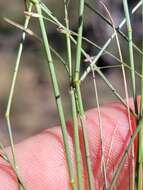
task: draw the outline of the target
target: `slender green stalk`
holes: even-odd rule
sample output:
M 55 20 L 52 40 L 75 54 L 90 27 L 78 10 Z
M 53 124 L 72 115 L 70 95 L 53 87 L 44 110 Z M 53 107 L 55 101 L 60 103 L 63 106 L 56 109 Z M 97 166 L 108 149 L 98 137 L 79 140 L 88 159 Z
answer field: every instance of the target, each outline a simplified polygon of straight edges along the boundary
M 14 93 L 16 81 L 19 68 L 20 62 L 21 57 L 23 48 L 23 43 L 25 39 L 26 35 L 26 33 L 24 30 L 22 34 L 22 39 L 20 44 L 19 47 L 18 51 L 17 58 L 14 71 L 12 82 L 9 95 L 8 102 L 5 115 L 7 123 L 8 132 L 9 136 L 9 140 L 11 145 L 11 150 L 13 159 L 13 163 L 14 171 L 15 171 L 17 176 L 19 177 L 18 171 L 16 163 L 16 158 L 14 144 L 12 132 L 10 118 L 11 107 Z M 30 18 L 31 17 L 27 16 L 26 17 L 24 25 L 24 29 L 26 30 L 28 26 Z M 28 10 L 30 12 L 32 9 L 32 4 L 30 3 Z M 25 189 L 23 184 L 22 186 L 20 182 L 19 184 L 19 188 L 21 189 L 21 188 Z
M 129 53 L 130 65 L 132 69 L 131 73 L 132 85 L 132 90 L 134 101 L 135 112 L 138 114 L 138 108 L 136 92 L 136 86 L 135 69 L 134 56 L 133 47 L 132 30 L 132 28 L 130 18 L 129 9 L 127 0 L 123 0 L 123 3 L 125 15 L 127 22 L 128 38 L 129 42 L 128 43 L 129 49 Z M 141 190 L 142 189 L 141 185 L 142 187 L 142 182 L 140 184 L 140 181 L 142 181 L 142 166 L 141 160 L 139 160 L 139 168 L 137 163 L 137 171 L 138 169 L 137 174 L 138 172 L 137 176 L 138 180 L 137 178 L 138 184 L 138 190 Z M 139 133 L 139 149 L 138 153 L 139 151 L 139 156 L 138 158 L 140 159 L 140 154 L 141 149 L 140 149 L 142 145 L 140 144 L 141 142 L 140 143 L 140 138 L 142 138 L 141 131 Z
M 71 86 L 71 91 L 70 91 L 72 103 L 72 110 L 73 120 L 74 132 L 74 136 L 75 150 L 76 158 L 77 168 L 78 184 L 78 190 L 83 190 L 83 169 L 82 164 L 81 153 L 80 149 L 79 136 L 79 130 L 78 125 L 77 114 L 76 101 L 74 91 L 74 90 Z
M 74 79 L 73 83 L 75 87 L 75 91 L 76 95 L 75 95 L 77 98 L 77 102 L 79 107 L 79 111 L 81 122 L 82 129 L 83 135 L 84 145 L 86 157 L 86 162 L 88 177 L 89 190 L 93 190 L 94 189 L 93 184 L 93 175 L 91 165 L 89 149 L 87 137 L 87 134 L 85 126 L 86 121 L 85 120 L 85 114 L 84 112 L 82 99 L 80 89 L 79 77 L 80 73 L 81 55 L 82 42 L 83 24 L 84 6 L 84 0 L 80 0 L 79 3 L 79 14 L 78 31 L 77 45 L 76 50 L 76 62 L 74 74 Z
M 74 134 L 75 152 L 77 167 L 77 172 L 78 188 L 79 190 L 83 190 L 83 173 L 81 154 L 80 148 L 79 137 L 79 132 L 77 116 L 76 101 L 74 95 L 74 90 L 71 86 L 71 92 L 70 90 L 72 105 L 72 112 L 73 118 Z M 71 83 L 73 79 L 72 78 L 72 61 L 71 44 L 70 33 L 68 32 L 66 32 L 67 51 L 68 59 L 68 64 L 70 75 L 70 83 Z M 68 11 L 67 9 L 68 5 L 68 1 L 66 0 L 64 0 L 65 19 L 66 26 L 66 30 L 69 31 L 69 24 Z
M 80 88 L 79 84 L 76 84 L 76 94 L 77 100 L 79 111 L 80 118 L 82 130 L 83 136 L 84 146 L 86 158 L 86 162 L 88 177 L 88 184 L 89 190 L 93 190 L 94 188 L 94 182 L 93 173 L 91 165 L 90 155 L 88 142 L 86 128 L 86 120 L 84 111 L 83 106 L 82 99 L 81 95 Z
M 128 37 L 129 43 L 129 53 L 130 63 L 132 70 L 131 72 L 132 86 L 133 95 L 135 108 L 136 113 L 138 113 L 137 103 L 136 90 L 136 86 L 135 71 L 134 56 L 133 47 L 132 32 L 132 28 L 130 19 L 129 10 L 128 4 L 127 0 L 123 0 L 123 3 L 125 15 L 127 22 Z
M 71 49 L 71 45 L 70 34 L 68 33 L 66 33 L 66 37 L 67 47 L 68 63 L 70 76 L 70 82 L 72 79 L 72 58 Z M 66 0 L 64 0 L 64 3 L 65 17 L 66 28 L 69 32 L 69 23 L 68 12 L 67 7 L 68 1 Z
M 79 79 L 80 70 L 81 56 L 82 39 L 83 27 L 83 22 L 84 6 L 84 0 L 80 0 L 79 3 L 79 15 L 78 20 L 79 18 L 78 25 L 78 36 L 77 41 L 76 56 L 76 61 L 75 72 L 74 81 L 78 81 Z
M 64 144 L 65 148 L 67 161 L 69 172 L 71 186 L 73 190 L 76 190 L 76 187 L 74 175 L 73 163 L 72 162 L 70 150 L 68 141 L 68 137 L 67 133 L 65 120 L 63 108 L 60 94 L 57 80 L 54 66 L 52 57 L 46 32 L 44 21 L 42 16 L 40 16 L 39 19 L 42 36 L 43 40 L 43 44 L 45 48 L 45 50 L 46 56 L 50 71 L 53 85 L 55 98 L 56 100 L 58 110 L 60 118 L 61 123 L 61 127 L 62 131 Z M 42 15 L 42 12 L 41 7 L 38 1 L 39 0 L 37 0 L 35 4 L 36 6 L 37 11 L 39 15 Z
M 138 164 L 137 168 L 138 170 L 137 172 L 138 182 L 137 186 L 138 184 L 138 190 L 142 190 L 143 188 L 143 181 L 142 183 L 143 177 L 143 124 L 139 133 L 138 146 L 138 159 L 137 163 L 138 161 L 137 166 Z M 143 118 L 143 79 L 141 79 L 141 98 L 140 113 L 140 118 Z M 143 0 L 142 1 L 142 32 L 143 30 Z M 142 76 L 143 74 L 143 55 L 142 57 Z M 143 39 L 142 41 L 142 50 L 143 48 Z
M 8 126 L 8 129 L 9 135 L 12 151 L 14 164 L 16 164 L 16 160 L 14 150 L 14 146 L 12 134 L 10 120 L 10 114 L 11 108 L 14 92 L 17 76 L 19 68 L 20 61 L 22 53 L 23 47 L 23 41 L 24 41 L 26 36 L 26 32 L 24 31 L 22 35 L 22 39 L 20 44 L 19 47 L 17 56 L 17 60 L 16 61 L 14 73 L 11 86 L 10 90 L 9 99 L 8 97 L 8 102 L 6 110 L 6 114 L 5 114 Z M 31 17 L 27 16 L 25 21 L 24 28 L 26 29 L 28 26 L 30 18 Z M 29 13 L 32 9 L 32 4 L 30 4 L 29 9 Z
M 76 104 L 74 94 L 74 90 L 71 86 L 71 92 L 72 108 L 73 119 L 74 133 L 75 152 L 77 167 L 77 173 L 78 185 L 78 189 L 81 190 L 83 189 L 83 179 L 82 169 L 83 171 L 82 164 L 81 155 L 79 139 L 78 126 L 77 115 Z M 66 32 L 67 51 L 68 59 L 68 65 L 70 73 L 70 84 L 72 80 L 72 59 L 71 48 L 71 44 L 70 33 L 68 32 Z M 66 26 L 66 30 L 69 31 L 69 24 L 68 11 L 67 9 L 68 5 L 68 1 L 66 0 L 64 0 L 65 19 Z

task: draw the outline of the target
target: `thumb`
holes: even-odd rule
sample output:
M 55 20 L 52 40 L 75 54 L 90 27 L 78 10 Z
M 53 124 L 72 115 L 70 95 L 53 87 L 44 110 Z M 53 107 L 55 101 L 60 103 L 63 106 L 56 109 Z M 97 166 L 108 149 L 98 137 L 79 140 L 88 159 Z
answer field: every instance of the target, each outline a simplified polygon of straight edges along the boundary
M 55 190 L 61 190 L 63 189 L 70 190 L 71 188 L 69 181 L 68 171 L 61 130 L 59 126 L 46 130 L 40 134 L 36 136 L 30 138 L 16 145 L 16 150 L 17 164 L 21 175 L 27 190 L 33 189 L 38 190 L 52 189 Z M 108 106 L 101 108 L 101 114 L 103 133 L 103 140 L 104 154 L 106 166 L 106 175 L 108 184 L 110 184 L 114 173 L 130 139 L 131 135 L 129 130 L 128 117 L 126 109 L 120 103 L 115 103 Z M 100 130 L 98 122 L 98 114 L 97 109 L 93 109 L 86 112 L 86 128 L 90 151 L 90 156 L 94 178 L 94 184 L 95 190 L 103 189 L 104 181 L 102 171 L 101 155 L 101 151 Z M 16 178 L 10 167 L 0 159 L 0 176 L 1 186 L 5 190 L 11 190 L 9 189 L 18 190 L 17 182 Z M 126 189 L 129 187 L 131 171 L 131 154 L 130 152 L 119 175 L 118 181 L 116 185 L 117 189 Z M 68 133 L 68 138 L 75 171 L 76 169 L 73 136 L 72 126 L 69 122 L 67 125 Z M 86 170 L 83 164 L 84 173 L 83 171 L 84 186 L 87 190 L 87 179 Z M 131 117 L 132 121 L 132 126 L 134 130 L 135 124 L 133 117 Z M 81 140 L 81 150 L 83 146 L 83 144 Z M 80 131 L 80 140 L 81 138 L 82 133 Z M 82 150 L 82 158 L 84 157 Z

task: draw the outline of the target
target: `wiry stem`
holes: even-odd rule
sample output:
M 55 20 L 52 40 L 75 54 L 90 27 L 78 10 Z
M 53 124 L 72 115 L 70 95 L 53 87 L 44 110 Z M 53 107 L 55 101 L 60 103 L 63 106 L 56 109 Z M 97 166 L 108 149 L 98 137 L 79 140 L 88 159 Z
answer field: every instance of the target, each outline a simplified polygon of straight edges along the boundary
M 83 189 L 83 171 L 81 155 L 79 139 L 79 130 L 77 116 L 76 100 L 75 99 L 74 89 L 71 87 L 70 93 L 71 97 L 72 107 L 73 125 L 74 131 L 74 135 L 75 153 L 77 169 L 77 175 L 78 185 L 78 189 L 81 190 Z M 73 74 L 72 67 L 72 57 L 71 44 L 70 33 L 68 32 L 66 32 L 66 39 L 67 47 L 68 65 L 70 77 L 70 83 L 71 83 L 73 79 L 72 78 Z M 66 0 L 64 0 L 65 19 L 66 26 L 66 30 L 70 31 L 69 30 L 69 24 L 68 9 L 67 11 L 68 5 L 68 1 Z
M 72 79 L 72 60 L 71 47 L 70 34 L 68 33 L 66 33 L 66 37 L 67 49 L 68 60 L 68 64 L 70 76 L 70 82 Z M 68 1 L 66 0 L 64 0 L 64 3 L 65 17 L 66 28 L 69 32 L 69 23 L 68 12 L 67 7 Z
M 41 31 L 42 36 L 43 40 L 43 44 L 45 48 L 45 51 L 47 60 L 51 75 L 53 85 L 54 93 L 56 101 L 59 114 L 61 123 L 61 127 L 63 136 L 63 138 L 65 149 L 67 161 L 69 172 L 71 186 L 73 190 L 74 190 L 78 189 L 76 187 L 74 173 L 73 164 L 71 159 L 71 155 L 68 141 L 68 137 L 67 133 L 65 120 L 63 108 L 61 98 L 60 93 L 56 76 L 55 70 L 51 53 L 49 43 L 46 32 L 44 21 L 42 16 L 38 18 L 39 19 Z M 36 4 L 36 8 L 39 15 L 42 15 L 41 6 L 40 5 L 38 1 L 39 0 L 37 0 Z
M 76 158 L 77 168 L 78 184 L 78 190 L 83 190 L 83 168 L 82 166 L 83 162 L 82 164 L 81 153 L 79 139 L 79 130 L 77 116 L 78 118 L 77 114 L 76 101 L 75 92 L 74 94 L 74 90 L 71 86 L 71 91 L 70 91 L 72 103 L 72 111 L 73 119 L 74 135 L 75 150 Z
M 25 30 L 22 34 L 22 37 L 21 42 L 19 46 L 17 57 L 17 58 L 14 71 L 12 82 L 9 95 L 8 102 L 5 115 L 7 122 L 8 131 L 10 143 L 11 145 L 11 150 L 13 159 L 13 163 L 14 171 L 15 169 L 17 175 L 19 176 L 18 171 L 18 169 L 16 163 L 16 158 L 14 144 L 12 132 L 10 118 L 11 107 L 14 93 L 16 81 L 19 68 L 20 62 L 21 57 L 23 48 L 23 43 L 25 39 L 26 35 L 26 34 Z M 27 16 L 26 17 L 24 25 L 24 29 L 26 30 L 28 26 L 30 18 L 31 17 Z M 29 9 L 29 13 L 32 9 L 32 5 L 30 2 Z M 19 188 L 21 188 L 21 183 L 20 186 Z
M 77 40 L 76 55 L 76 62 L 74 74 L 73 84 L 75 87 L 75 92 L 77 97 L 77 101 L 79 108 L 79 113 L 81 121 L 81 125 L 83 134 L 84 145 L 86 157 L 86 163 L 88 176 L 88 180 L 89 190 L 93 190 L 94 189 L 93 184 L 93 175 L 91 165 L 89 149 L 87 137 L 86 127 L 85 114 L 84 112 L 82 99 L 80 90 L 80 86 L 79 79 L 80 75 L 81 57 L 82 40 L 83 26 L 84 7 L 84 0 L 80 0 L 79 3 L 79 15 L 78 20 L 79 18 L 78 27 L 78 36 Z
M 88 184 L 89 190 L 93 190 L 94 188 L 94 182 L 93 173 L 91 165 L 90 155 L 88 141 L 87 137 L 86 124 L 86 120 L 84 110 L 83 108 L 81 94 L 79 84 L 76 84 L 76 93 L 78 104 L 80 118 L 82 130 L 83 136 L 84 145 L 86 160 L 87 171 L 88 177 Z
M 137 173 L 138 179 L 138 190 L 142 190 L 143 186 L 143 181 L 142 183 L 143 177 L 143 124 L 139 133 L 138 148 L 138 159 L 137 164 L 140 165 L 136 168 L 138 168 L 138 175 Z M 141 99 L 140 114 L 140 118 L 143 118 L 143 79 L 141 79 Z M 142 1 L 142 32 L 143 30 L 143 0 Z M 143 74 L 143 55 L 142 57 L 142 76 Z M 142 50 L 143 48 L 143 39 L 142 41 Z
M 136 90 L 136 86 L 135 71 L 134 56 L 133 47 L 132 32 L 132 28 L 130 19 L 129 10 L 128 4 L 127 0 L 123 0 L 123 3 L 125 15 L 127 22 L 128 38 L 129 44 L 128 42 L 129 46 L 129 52 L 130 64 L 132 69 L 131 72 L 132 86 L 133 96 L 134 100 L 135 112 L 138 113 L 137 103 Z

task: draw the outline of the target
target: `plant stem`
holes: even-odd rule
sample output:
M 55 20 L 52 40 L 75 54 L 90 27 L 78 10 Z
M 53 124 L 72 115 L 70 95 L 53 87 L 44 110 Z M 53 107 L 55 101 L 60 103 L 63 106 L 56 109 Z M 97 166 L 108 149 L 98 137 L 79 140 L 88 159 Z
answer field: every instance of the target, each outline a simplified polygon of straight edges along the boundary
M 79 18 L 78 25 L 78 36 L 77 41 L 76 56 L 76 61 L 75 72 L 74 81 L 78 81 L 79 79 L 80 68 L 81 56 L 82 39 L 83 25 L 83 21 L 84 5 L 84 0 L 80 0 L 79 3 L 79 15 L 78 20 Z
M 93 184 L 93 177 L 91 165 L 89 149 L 87 137 L 87 134 L 85 126 L 85 114 L 84 112 L 82 99 L 80 89 L 79 77 L 80 73 L 81 57 L 82 39 L 83 28 L 83 24 L 84 6 L 84 0 L 80 0 L 79 3 L 79 10 L 78 33 L 77 43 L 76 52 L 76 64 L 74 74 L 74 79 L 73 83 L 75 87 L 75 96 L 77 97 L 77 101 L 79 108 L 79 113 L 81 121 L 81 125 L 83 134 L 84 145 L 86 157 L 86 162 L 88 177 L 89 190 L 93 190 L 94 189 Z
M 55 70 L 51 53 L 49 45 L 49 43 L 45 27 L 44 21 L 42 16 L 40 17 L 39 18 L 40 25 L 42 37 L 43 39 L 43 43 L 45 50 L 47 60 L 51 75 L 54 91 L 54 93 L 56 101 L 59 114 L 61 123 L 61 127 L 63 136 L 63 138 L 65 149 L 67 161 L 69 172 L 71 186 L 73 190 L 74 190 L 78 189 L 76 187 L 74 175 L 73 163 L 72 162 L 70 150 L 68 142 L 68 135 L 67 133 L 65 120 L 63 108 L 60 94 L 57 80 Z M 42 12 L 41 7 L 38 1 L 39 0 L 37 0 L 36 4 L 36 8 L 39 15 L 42 15 Z
M 72 79 L 72 61 L 71 46 L 70 35 L 67 31 L 66 36 L 67 50 L 68 59 L 68 63 L 70 76 L 70 82 Z M 69 20 L 68 16 L 67 3 L 68 3 L 67 0 L 64 0 L 64 4 L 65 14 L 65 18 L 66 28 L 69 32 Z
M 76 156 L 77 168 L 78 184 L 78 190 L 83 190 L 83 178 L 82 180 L 83 176 L 82 172 L 83 170 L 82 164 L 81 153 L 79 139 L 79 130 L 78 125 L 77 114 L 76 101 L 74 91 L 74 90 L 71 86 L 71 91 L 70 91 L 72 103 L 72 107 L 73 121 L 74 131 L 74 135 L 75 151 Z
M 13 77 L 11 86 L 9 95 L 8 102 L 5 115 L 7 123 L 8 132 L 9 136 L 9 140 L 11 145 L 11 149 L 13 160 L 13 165 L 15 172 L 16 170 L 16 175 L 18 175 L 18 171 L 16 163 L 16 158 L 14 144 L 12 132 L 10 118 L 11 107 L 14 93 L 17 77 L 17 76 L 19 69 L 20 62 L 23 49 L 23 43 L 25 39 L 26 35 L 26 33 L 24 30 L 22 34 L 22 39 L 20 44 L 19 47 L 16 61 Z M 30 18 L 31 17 L 27 16 L 26 17 L 24 25 L 24 29 L 26 30 L 27 29 L 29 24 Z M 29 5 L 28 11 L 31 12 L 33 6 L 31 2 Z M 18 185 L 20 185 L 19 188 L 21 188 L 21 184 Z M 23 187 L 24 190 L 24 185 L 22 185 Z
M 125 15 L 127 23 L 128 36 L 129 44 L 129 52 L 130 64 L 132 69 L 131 71 L 132 87 L 134 101 L 135 111 L 138 115 L 137 97 L 136 96 L 136 86 L 135 71 L 134 56 L 133 48 L 132 33 L 132 28 L 130 19 L 129 10 L 128 4 L 127 0 L 123 0 L 123 3 Z
M 137 174 L 138 186 L 138 190 L 142 190 L 143 188 L 143 181 L 142 183 L 143 177 L 143 124 L 139 133 L 138 146 L 138 151 L 137 170 L 138 168 Z M 141 79 L 141 98 L 140 113 L 140 118 L 143 118 L 143 79 Z M 143 0 L 142 1 L 142 32 L 143 30 Z M 142 57 L 142 76 L 143 74 L 143 55 Z M 142 41 L 142 50 L 143 48 L 143 39 Z
M 74 134 L 75 152 L 76 162 L 77 168 L 77 172 L 78 188 L 79 190 L 83 190 L 83 175 L 82 170 L 83 172 L 82 164 L 81 153 L 79 139 L 79 132 L 77 116 L 76 101 L 74 95 L 74 90 L 71 86 L 70 95 L 71 95 L 72 109 L 72 114 L 73 120 Z M 70 83 L 71 85 L 73 75 L 72 68 L 72 61 L 71 44 L 70 33 L 68 32 L 66 32 L 66 40 L 67 46 L 68 64 L 70 76 Z M 66 26 L 66 30 L 69 31 L 69 26 L 68 9 L 67 11 L 68 4 L 67 0 L 64 0 L 65 19 Z
M 83 137 L 84 145 L 85 152 L 86 158 L 86 162 L 88 177 L 88 184 L 89 190 L 93 190 L 94 188 L 94 184 L 93 186 L 94 182 L 93 173 L 91 165 L 90 155 L 88 142 L 86 128 L 86 120 L 84 111 L 83 106 L 82 99 L 81 95 L 80 88 L 79 84 L 76 84 L 76 93 L 77 101 L 79 109 L 79 112 L 81 124 Z
M 12 134 L 10 120 L 10 114 L 11 108 L 14 92 L 17 76 L 19 68 L 20 62 L 21 57 L 23 48 L 23 43 L 25 39 L 26 35 L 26 32 L 23 32 L 22 34 L 22 38 L 21 42 L 19 46 L 17 57 L 16 63 L 15 66 L 14 73 L 11 86 L 9 95 L 8 102 L 6 110 L 6 114 L 5 115 L 7 120 L 8 128 L 9 136 L 12 150 L 14 165 L 16 164 L 16 160 L 14 150 L 14 146 Z M 24 25 L 25 30 L 28 26 L 30 18 L 31 17 L 27 16 L 24 24 Z M 29 11 L 29 13 L 32 9 L 32 4 L 30 4 Z

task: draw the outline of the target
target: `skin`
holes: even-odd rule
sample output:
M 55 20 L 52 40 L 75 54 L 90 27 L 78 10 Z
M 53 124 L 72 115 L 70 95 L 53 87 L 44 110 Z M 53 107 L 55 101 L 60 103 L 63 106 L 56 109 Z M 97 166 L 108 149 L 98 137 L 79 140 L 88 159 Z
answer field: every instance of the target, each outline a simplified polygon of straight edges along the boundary
M 15 146 L 16 149 L 17 163 L 21 175 L 27 190 L 44 190 L 48 189 L 59 190 L 71 190 L 68 173 L 66 159 L 63 144 L 61 131 L 59 126 L 49 129 L 45 130 L 40 134 L 30 138 L 20 143 Z M 103 142 L 105 159 L 107 166 L 106 170 L 107 172 L 107 180 L 109 185 L 112 178 L 113 172 L 118 165 L 119 161 L 122 156 L 129 141 L 131 136 L 129 129 L 128 118 L 126 109 L 120 103 L 114 103 L 101 108 L 102 121 L 103 129 Z M 90 155 L 94 177 L 94 184 L 95 190 L 103 189 L 104 183 L 103 175 L 101 171 L 101 152 L 100 135 L 100 131 L 98 123 L 98 114 L 96 109 L 93 109 L 86 112 L 86 127 L 88 139 L 90 150 Z M 1 159 L 0 162 L 0 183 L 3 190 L 18 190 L 17 181 L 15 176 L 9 165 Z M 130 180 L 129 179 L 132 172 L 131 165 L 131 151 L 130 151 L 118 178 L 116 186 L 118 190 L 123 189 L 129 189 Z M 69 142 L 74 165 L 74 169 L 76 167 L 74 150 L 73 143 L 73 137 L 72 124 L 68 121 L 67 126 L 69 138 Z M 79 132 L 80 136 L 80 142 L 83 161 L 83 166 L 84 170 L 83 174 L 84 184 L 84 190 L 88 189 L 87 186 L 87 175 L 85 165 L 83 142 L 82 137 L 82 133 L 81 128 Z M 132 129 L 135 130 L 135 122 L 133 117 L 131 114 L 132 125 Z M 6 152 L 10 152 L 8 148 Z M 75 181 L 76 179 L 76 173 L 75 175 Z

